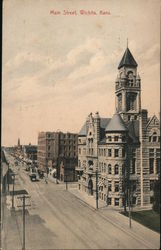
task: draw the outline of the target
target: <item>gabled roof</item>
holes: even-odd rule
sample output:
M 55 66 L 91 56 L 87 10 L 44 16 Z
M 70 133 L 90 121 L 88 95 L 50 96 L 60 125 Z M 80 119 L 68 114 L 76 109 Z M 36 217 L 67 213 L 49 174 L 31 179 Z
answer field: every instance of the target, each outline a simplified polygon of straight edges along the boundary
M 87 134 L 87 129 L 86 122 L 85 122 L 81 129 L 79 133 L 79 136 L 86 136 Z
M 111 118 L 100 118 L 100 129 L 101 127 L 104 131 L 106 127 L 109 122 L 110 122 Z M 86 136 L 87 134 L 87 127 L 86 122 L 85 122 L 81 129 L 79 133 L 79 136 Z
M 134 58 L 129 49 L 130 48 L 127 48 L 122 58 L 118 67 L 118 69 L 119 69 L 124 66 L 137 67 L 137 64 Z
M 149 119 L 147 123 L 147 127 L 151 126 L 149 125 L 156 126 L 160 126 L 160 124 L 159 120 L 156 115 L 154 115 L 150 118 Z
M 121 114 L 115 113 L 109 123 L 106 128 L 106 131 L 110 132 L 119 131 L 127 131 L 127 129 L 124 123 L 124 122 L 121 117 L 120 115 Z

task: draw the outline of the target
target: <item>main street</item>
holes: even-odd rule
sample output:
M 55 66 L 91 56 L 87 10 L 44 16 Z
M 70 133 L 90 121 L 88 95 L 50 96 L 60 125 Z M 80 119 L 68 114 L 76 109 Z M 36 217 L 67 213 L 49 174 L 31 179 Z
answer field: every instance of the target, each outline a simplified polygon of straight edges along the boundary
M 14 166 L 14 159 L 10 156 L 8 156 L 8 160 L 12 169 L 18 174 L 15 181 L 15 190 L 25 189 L 31 197 L 31 206 L 27 208 L 28 212 L 26 215 L 26 249 L 40 250 L 41 249 L 45 250 L 50 249 L 147 249 L 148 247 L 144 241 L 136 238 L 133 234 L 121 229 L 120 227 L 112 223 L 107 219 L 98 211 L 90 207 L 67 190 L 65 190 L 65 184 L 56 184 L 50 181 L 49 181 L 47 185 L 43 179 L 36 182 L 31 182 L 22 162 L 18 167 Z M 16 209 L 10 228 L 11 228 L 8 235 L 9 240 L 5 239 L 4 245 L 6 249 L 4 250 L 18 250 L 22 248 L 22 212 Z

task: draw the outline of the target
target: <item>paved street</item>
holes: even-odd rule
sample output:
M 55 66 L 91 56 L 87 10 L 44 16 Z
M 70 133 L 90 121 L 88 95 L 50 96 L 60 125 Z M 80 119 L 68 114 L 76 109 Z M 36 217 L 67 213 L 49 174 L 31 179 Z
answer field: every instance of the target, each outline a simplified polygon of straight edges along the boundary
M 43 180 L 35 182 L 31 182 L 27 173 L 21 165 L 20 170 L 19 171 L 17 166 L 12 168 L 19 174 L 16 177 L 15 186 L 15 190 L 25 189 L 31 197 L 31 207 L 27 207 L 26 216 L 26 249 L 40 250 L 41 249 L 112 249 L 159 249 L 159 234 L 153 233 L 151 230 L 147 231 L 149 233 L 148 237 L 156 237 L 157 240 L 155 244 L 148 238 L 146 239 L 142 237 L 143 233 L 138 237 L 134 231 L 130 231 L 124 224 L 121 228 L 120 222 L 116 223 L 118 213 L 114 212 L 112 216 L 110 211 L 95 210 L 70 192 L 65 190 L 65 184 L 56 184 L 49 181 L 47 185 Z M 4 231 L 9 230 L 3 237 L 3 244 L 4 250 L 17 250 L 22 249 L 22 211 L 16 208 L 15 212 L 11 213 L 9 207 L 9 198 L 8 201 L 8 207 L 5 211 L 5 220 Z M 124 223 L 124 216 L 120 215 L 123 218 L 121 222 Z M 10 158 L 11 166 L 13 162 L 12 158 Z M 13 188 L 11 184 L 9 188 Z

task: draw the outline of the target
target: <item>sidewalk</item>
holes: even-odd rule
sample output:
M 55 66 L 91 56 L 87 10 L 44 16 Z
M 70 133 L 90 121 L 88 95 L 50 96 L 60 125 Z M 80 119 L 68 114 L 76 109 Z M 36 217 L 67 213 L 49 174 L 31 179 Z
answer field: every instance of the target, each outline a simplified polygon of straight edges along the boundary
M 2 203 L 3 209 L 3 219 L 2 238 L 2 249 L 5 250 L 21 250 L 22 248 L 22 230 L 20 227 L 20 223 L 18 222 L 18 218 L 16 214 L 16 211 L 12 211 L 11 209 L 11 205 L 12 204 L 8 203 L 10 199 L 8 199 L 8 195 L 6 201 L 3 201 L 3 205 Z M 19 215 L 21 218 L 21 212 L 22 214 L 21 210 Z
M 119 213 L 120 210 L 113 209 L 106 206 L 104 202 L 99 200 L 98 204 L 99 208 L 99 209 L 95 211 L 102 217 L 109 222 L 122 230 L 137 240 L 139 240 L 145 244 L 146 246 L 147 244 L 147 249 L 160 249 L 160 234 L 156 232 L 155 232 L 148 228 L 133 220 L 131 222 L 132 227 L 130 229 L 129 226 L 129 218 Z M 72 188 L 68 190 L 70 192 L 93 209 L 96 209 L 96 201 L 94 197 L 90 196 L 84 192 L 82 192 L 76 188 Z

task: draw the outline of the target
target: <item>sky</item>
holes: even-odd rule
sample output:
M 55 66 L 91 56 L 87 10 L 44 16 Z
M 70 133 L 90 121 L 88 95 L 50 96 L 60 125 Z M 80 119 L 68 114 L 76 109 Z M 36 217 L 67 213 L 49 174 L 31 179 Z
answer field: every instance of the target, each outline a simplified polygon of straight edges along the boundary
M 115 82 L 118 72 L 117 68 L 127 46 L 128 37 L 128 46 L 138 65 L 138 72 L 141 78 L 141 84 L 142 108 L 147 108 L 150 116 L 159 114 L 160 105 L 160 0 L 154 0 L 75 0 L 8 0 L 4 0 L 3 5 L 2 70 L 2 145 L 11 146 L 16 145 L 19 137 L 22 144 L 37 144 L 38 132 L 43 131 L 58 131 L 78 133 L 90 112 L 94 113 L 98 111 L 101 117 L 111 117 L 115 111 Z M 97 15 L 81 15 L 79 10 L 90 11 L 95 11 Z M 64 11 L 75 11 L 78 15 L 63 15 Z M 107 15 L 99 15 L 100 11 L 106 11 Z M 61 13 L 56 16 L 53 11 Z

